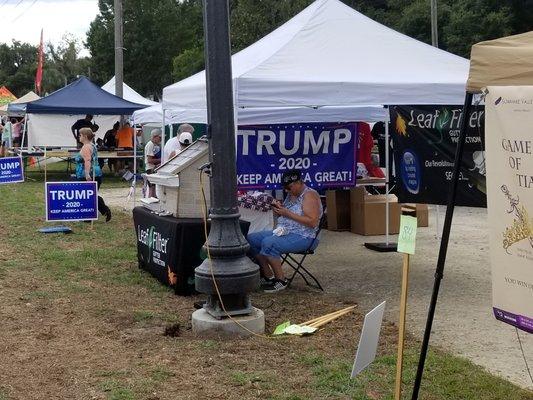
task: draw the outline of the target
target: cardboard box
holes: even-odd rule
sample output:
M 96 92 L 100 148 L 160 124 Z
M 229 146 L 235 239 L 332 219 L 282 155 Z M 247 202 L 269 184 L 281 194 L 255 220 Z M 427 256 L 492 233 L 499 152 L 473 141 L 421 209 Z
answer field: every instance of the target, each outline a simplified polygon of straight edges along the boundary
M 429 214 L 428 205 L 426 204 L 403 204 L 402 207 L 406 207 L 415 211 L 417 219 L 417 226 L 420 227 L 428 227 L 429 225 Z
M 350 190 L 351 215 L 351 232 L 363 235 L 384 235 L 386 230 L 385 220 L 387 195 L 369 195 L 363 187 L 359 187 Z M 389 234 L 396 234 L 399 232 L 400 212 L 400 207 L 396 196 L 388 194 L 389 208 Z
M 350 230 L 350 225 L 351 221 L 350 214 L 350 190 L 326 190 L 327 225 L 327 230 L 338 231 L 346 231 Z

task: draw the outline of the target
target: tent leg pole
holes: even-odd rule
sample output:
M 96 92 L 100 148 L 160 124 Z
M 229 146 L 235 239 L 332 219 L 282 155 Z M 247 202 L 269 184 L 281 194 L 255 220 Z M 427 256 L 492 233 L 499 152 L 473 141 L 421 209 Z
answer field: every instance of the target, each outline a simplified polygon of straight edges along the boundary
M 27 132 L 28 116 L 29 115 L 25 114 L 24 119 L 24 127 L 21 144 L 21 151 L 24 147 L 24 145 L 26 138 Z
M 136 189 L 137 169 L 137 135 L 135 129 L 135 122 L 133 116 L 132 117 L 132 124 L 134 132 L 133 144 L 134 146 L 134 165 L 133 170 L 134 168 L 133 187 L 133 195 L 132 193 L 133 201 L 133 208 L 135 208 L 136 204 Z
M 166 111 L 163 107 L 162 112 L 162 134 L 161 147 L 162 155 L 161 166 L 164 162 L 168 161 L 164 158 L 165 136 L 165 126 L 166 128 L 165 121 L 165 111 Z
M 389 199 L 389 156 L 390 158 L 389 150 L 389 146 L 386 146 L 385 152 L 386 172 L 386 183 L 385 181 L 386 195 L 385 225 L 386 239 L 386 245 L 389 246 L 389 222 L 390 218 Z M 388 143 L 389 141 L 389 124 L 385 122 L 385 142 Z
M 385 187 L 386 198 L 385 205 L 385 231 L 386 241 L 384 242 L 375 243 L 365 242 L 364 246 L 370 250 L 381 252 L 395 252 L 397 249 L 397 242 L 390 242 L 389 231 L 390 209 L 389 196 L 388 198 L 390 187 L 389 180 L 390 176 L 389 159 L 389 128 L 390 116 L 384 123 L 385 133 L 385 140 L 387 144 L 385 152 L 385 159 L 386 163 L 385 172 L 386 176 Z M 384 107 L 388 109 L 387 105 Z
M 441 241 L 434 281 L 434 285 L 430 303 L 420 356 L 412 396 L 412 400 L 417 400 L 419 392 L 424 369 L 435 311 L 441 282 L 443 275 L 450 233 L 454 210 L 460 171 L 461 163 L 466 135 L 468 121 L 468 117 L 470 113 L 473 97 L 473 93 L 466 93 L 465 100 L 460 128 L 460 134 L 456 150 L 453 171 L 453 176 L 451 181 Z

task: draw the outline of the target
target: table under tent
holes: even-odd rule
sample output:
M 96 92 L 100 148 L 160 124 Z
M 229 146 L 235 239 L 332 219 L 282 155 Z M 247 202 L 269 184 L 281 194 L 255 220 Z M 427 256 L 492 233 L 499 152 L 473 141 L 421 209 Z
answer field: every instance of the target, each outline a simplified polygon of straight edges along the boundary
M 290 20 L 255 43 L 232 56 L 233 97 L 236 125 L 302 122 L 325 122 L 384 121 L 387 144 L 389 140 L 388 126 L 389 118 L 388 106 L 396 105 L 453 105 L 462 104 L 469 65 L 468 60 L 413 39 L 376 22 L 337 0 L 317 0 Z M 163 89 L 162 115 L 171 112 L 174 118 L 183 122 L 207 123 L 206 84 L 205 70 Z M 389 145 L 386 149 L 386 176 L 389 177 Z M 387 204 L 385 220 L 389 221 L 389 208 Z M 387 178 L 386 192 L 390 192 Z M 388 245 L 388 223 L 386 233 Z

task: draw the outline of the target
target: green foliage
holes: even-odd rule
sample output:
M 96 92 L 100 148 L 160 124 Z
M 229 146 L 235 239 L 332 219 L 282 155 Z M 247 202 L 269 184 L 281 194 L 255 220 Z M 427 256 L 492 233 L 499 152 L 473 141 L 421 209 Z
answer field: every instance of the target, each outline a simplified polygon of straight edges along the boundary
M 78 75 L 87 75 L 89 71 L 89 59 L 77 56 L 81 50 L 81 44 L 72 36 L 66 34 L 58 44 L 49 43 L 45 45 L 45 55 L 42 88 L 43 94 L 50 93 L 60 88 L 76 79 Z M 34 83 L 37 66 L 37 59 L 38 47 L 29 44 L 14 41 L 10 44 L 0 44 L 0 85 L 5 85 L 18 97 L 22 96 L 34 89 Z
M 13 41 L 11 45 L 5 44 L 0 44 L 0 85 L 6 85 L 18 98 L 34 88 L 35 73 L 37 65 L 37 48 L 29 44 L 17 41 Z
M 129 0 L 124 2 L 124 61 L 125 81 L 145 96 L 160 98 L 163 87 L 194 74 L 204 68 L 202 0 Z M 533 0 L 438 0 L 439 48 L 468 58 L 472 44 L 477 42 L 533 30 Z M 59 45 L 47 45 L 43 86 L 45 92 L 51 92 L 72 81 L 78 75 L 87 75 L 97 83 L 103 84 L 114 75 L 114 19 L 113 0 L 99 0 L 99 13 L 91 24 L 84 44 L 90 53 L 91 58 L 77 58 L 81 46 L 71 37 L 65 37 Z M 234 53 L 257 41 L 287 21 L 310 4 L 313 0 L 230 0 L 230 14 L 232 49 Z M 430 0 L 341 0 L 374 20 L 426 43 L 431 44 L 430 11 Z M 37 58 L 37 47 L 26 43 L 14 42 L 10 44 L 0 44 L 0 85 L 6 84 L 18 97 L 33 89 Z
M 124 80 L 142 94 L 160 97 L 162 88 L 172 82 L 173 59 L 185 51 L 197 48 L 202 41 L 202 17 L 201 2 L 197 0 L 187 0 L 180 2 L 172 0 L 130 0 L 124 3 Z M 91 24 L 86 43 L 92 57 L 92 68 L 96 82 L 103 84 L 114 75 L 114 17 L 112 0 L 99 0 L 100 13 Z

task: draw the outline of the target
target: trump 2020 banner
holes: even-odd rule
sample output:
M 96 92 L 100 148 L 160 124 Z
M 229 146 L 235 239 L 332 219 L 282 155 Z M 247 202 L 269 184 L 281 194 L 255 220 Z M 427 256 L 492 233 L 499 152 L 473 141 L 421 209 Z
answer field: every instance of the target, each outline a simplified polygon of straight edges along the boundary
M 97 207 L 98 201 L 97 182 L 45 182 L 46 216 L 46 221 L 67 221 L 94 220 L 98 219 L 98 211 Z
M 486 99 L 486 130 L 488 215 L 493 292 L 493 310 L 496 318 L 533 334 L 533 86 L 524 87 L 489 87 Z
M 20 157 L 8 157 L 4 158 L 0 158 L 0 184 L 16 183 L 23 182 L 24 178 L 22 158 Z
M 462 106 L 432 106 L 395 106 L 390 108 L 391 125 L 390 130 L 393 141 L 396 178 L 396 193 L 400 202 L 414 203 L 447 204 L 450 182 L 452 178 L 455 153 L 459 136 L 459 129 L 462 116 Z M 458 187 L 456 204 L 463 206 L 486 207 L 484 125 L 484 107 L 475 107 L 468 117 L 467 132 Z
M 357 123 L 304 123 L 292 124 L 240 126 L 237 135 L 237 184 L 240 189 L 281 189 L 281 176 L 285 171 L 295 169 L 301 170 L 304 182 L 310 186 L 318 189 L 325 188 L 355 186 L 356 164 Z

